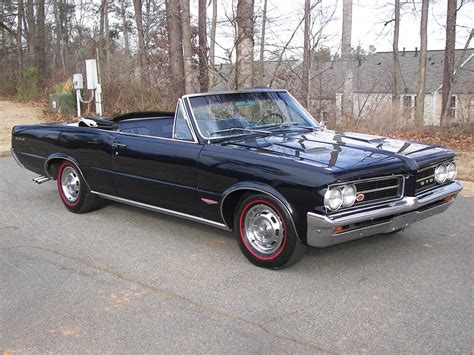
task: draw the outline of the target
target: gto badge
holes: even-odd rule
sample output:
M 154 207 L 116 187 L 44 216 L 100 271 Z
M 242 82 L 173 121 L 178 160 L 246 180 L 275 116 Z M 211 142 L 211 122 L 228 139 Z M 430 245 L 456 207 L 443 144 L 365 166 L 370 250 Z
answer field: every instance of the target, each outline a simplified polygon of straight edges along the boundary
M 365 199 L 365 195 L 362 193 L 358 193 L 356 196 L 356 201 L 359 202 L 363 201 Z

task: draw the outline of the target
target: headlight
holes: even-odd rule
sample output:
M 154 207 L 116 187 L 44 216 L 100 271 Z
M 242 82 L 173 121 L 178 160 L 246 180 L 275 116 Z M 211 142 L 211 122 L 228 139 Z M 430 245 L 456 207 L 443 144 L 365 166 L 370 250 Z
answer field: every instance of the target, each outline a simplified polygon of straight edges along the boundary
M 447 177 L 447 170 L 445 165 L 444 164 L 440 164 L 435 170 L 435 179 L 437 182 L 437 183 L 441 184 L 445 182 Z
M 356 190 L 354 186 L 355 185 L 346 185 L 342 190 L 342 196 L 343 202 L 342 202 L 344 207 L 349 207 L 353 205 L 356 199 Z
M 336 210 L 341 207 L 341 206 L 343 202 L 341 190 L 338 188 L 334 188 L 332 189 L 327 191 L 324 199 L 326 208 L 327 208 L 333 211 Z
M 457 172 L 457 170 L 456 166 L 454 162 L 452 162 L 447 166 L 446 171 L 447 169 L 447 179 L 450 180 L 454 180 L 456 176 Z

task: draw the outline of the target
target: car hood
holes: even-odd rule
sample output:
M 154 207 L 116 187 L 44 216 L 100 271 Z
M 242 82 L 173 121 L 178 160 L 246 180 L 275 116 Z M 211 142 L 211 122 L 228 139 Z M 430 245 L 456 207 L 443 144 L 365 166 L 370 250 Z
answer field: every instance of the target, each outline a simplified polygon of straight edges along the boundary
M 455 156 L 449 150 L 438 146 L 407 141 L 378 136 L 355 133 L 340 132 L 324 129 L 319 129 L 312 132 L 291 131 L 278 133 L 265 137 L 247 137 L 226 144 L 241 149 L 251 150 L 261 154 L 267 154 L 294 159 L 301 162 L 335 170 L 342 170 L 347 171 L 362 170 L 370 167 L 372 172 L 378 167 L 382 170 L 391 167 L 390 172 L 403 172 L 416 169 L 436 161 Z

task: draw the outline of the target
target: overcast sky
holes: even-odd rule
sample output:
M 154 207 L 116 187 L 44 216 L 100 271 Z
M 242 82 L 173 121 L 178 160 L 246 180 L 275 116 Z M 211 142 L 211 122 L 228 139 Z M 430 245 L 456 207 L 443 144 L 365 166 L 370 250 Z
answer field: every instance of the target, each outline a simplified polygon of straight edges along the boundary
M 359 43 L 365 50 L 374 45 L 377 51 L 392 51 L 392 23 L 384 26 L 387 21 L 393 18 L 393 1 L 387 0 L 354 0 L 353 9 L 352 46 L 356 47 Z M 297 26 L 303 15 L 304 0 L 268 0 L 268 13 L 267 36 L 268 49 L 272 50 L 286 43 Z M 400 0 L 403 4 L 399 45 L 400 51 L 404 46 L 408 50 L 413 50 L 419 46 L 420 36 L 419 31 L 421 0 L 409 1 Z M 447 0 L 432 0 L 430 3 L 428 27 L 428 49 L 443 49 L 445 44 L 445 29 Z M 317 13 L 323 6 L 327 14 L 334 12 L 334 17 L 323 32 L 325 37 L 323 44 L 338 52 L 340 45 L 342 10 L 342 0 L 322 0 L 322 5 L 314 8 L 315 27 L 319 27 Z M 463 48 L 470 31 L 470 27 L 474 27 L 474 0 L 469 0 L 459 11 L 457 17 L 458 31 L 457 29 L 456 48 Z M 232 15 L 232 5 L 235 9 L 236 0 L 223 0 L 218 10 L 220 23 L 218 27 L 217 42 L 228 50 L 233 46 L 233 32 L 231 26 L 225 25 L 225 15 Z M 300 57 L 303 38 L 302 26 L 296 34 L 292 43 L 293 48 L 289 53 L 296 57 Z M 259 42 L 261 19 L 257 18 L 256 29 L 256 46 Z M 261 14 L 263 0 L 255 0 L 256 15 Z M 218 55 L 225 56 L 225 49 L 218 49 Z M 211 8 L 209 8 L 208 15 L 210 20 Z M 197 10 L 197 0 L 193 10 Z M 470 43 L 473 48 L 474 43 Z

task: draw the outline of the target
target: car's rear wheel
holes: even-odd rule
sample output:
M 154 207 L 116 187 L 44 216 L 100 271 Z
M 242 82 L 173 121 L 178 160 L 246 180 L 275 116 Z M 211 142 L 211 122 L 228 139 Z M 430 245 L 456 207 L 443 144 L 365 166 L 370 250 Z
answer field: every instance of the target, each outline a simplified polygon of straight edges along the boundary
M 88 212 L 97 208 L 100 206 L 101 200 L 99 197 L 91 193 L 80 172 L 76 165 L 68 161 L 62 161 L 59 167 L 57 177 L 58 189 L 60 197 L 63 203 L 68 210 L 75 213 L 83 213 Z
M 304 254 L 305 246 L 300 243 L 294 229 L 291 217 L 286 209 L 282 207 L 280 202 L 270 196 L 261 194 L 253 194 L 251 195 L 245 195 L 240 202 L 234 217 L 234 230 L 238 239 L 240 247 L 247 259 L 259 267 L 275 269 L 280 268 L 287 267 L 297 262 Z

